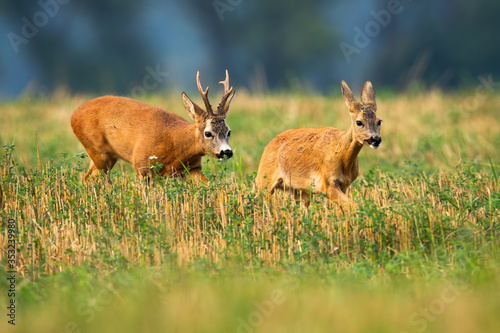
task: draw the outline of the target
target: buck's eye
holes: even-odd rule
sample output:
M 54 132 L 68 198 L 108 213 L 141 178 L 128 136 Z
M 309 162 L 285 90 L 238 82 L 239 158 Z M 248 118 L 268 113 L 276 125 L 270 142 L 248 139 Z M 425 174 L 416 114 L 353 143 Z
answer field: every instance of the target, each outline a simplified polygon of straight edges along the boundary
M 229 131 L 227 135 L 227 136 L 229 139 L 231 135 L 231 131 Z
M 212 133 L 207 131 L 207 132 L 204 133 L 205 137 L 208 138 L 212 138 L 213 134 L 212 136 Z
M 382 120 L 380 120 L 377 122 L 377 126 L 381 126 Z
M 356 125 L 359 127 L 362 127 L 363 125 L 364 124 L 360 121 L 356 121 Z

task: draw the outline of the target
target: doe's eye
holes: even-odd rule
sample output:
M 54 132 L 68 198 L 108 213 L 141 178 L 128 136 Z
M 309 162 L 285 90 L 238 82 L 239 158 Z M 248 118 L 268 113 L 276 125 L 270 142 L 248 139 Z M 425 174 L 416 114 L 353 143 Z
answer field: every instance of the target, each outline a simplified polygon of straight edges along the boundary
M 227 135 L 228 139 L 231 135 L 231 131 L 229 131 Z
M 363 123 L 360 121 L 356 121 L 356 125 L 359 127 L 363 126 Z
M 207 132 L 204 133 L 205 137 L 207 138 L 211 138 L 213 136 L 212 133 L 207 131 Z
M 379 120 L 377 123 L 378 126 L 381 126 L 382 120 Z

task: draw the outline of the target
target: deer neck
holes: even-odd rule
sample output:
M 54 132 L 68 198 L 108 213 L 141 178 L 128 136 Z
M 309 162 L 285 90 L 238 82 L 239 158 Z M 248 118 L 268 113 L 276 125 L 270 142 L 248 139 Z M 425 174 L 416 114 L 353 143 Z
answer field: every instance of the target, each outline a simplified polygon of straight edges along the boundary
M 182 156 L 187 160 L 190 156 L 195 158 L 203 156 L 208 153 L 199 142 L 202 140 L 200 139 L 201 133 L 198 131 L 196 123 L 190 123 L 182 129 L 177 137 L 181 142 L 178 142 L 182 148 Z
M 339 157 L 344 170 L 351 170 L 357 160 L 358 155 L 363 145 L 354 139 L 352 125 L 343 133 L 336 145 L 335 150 L 335 155 Z

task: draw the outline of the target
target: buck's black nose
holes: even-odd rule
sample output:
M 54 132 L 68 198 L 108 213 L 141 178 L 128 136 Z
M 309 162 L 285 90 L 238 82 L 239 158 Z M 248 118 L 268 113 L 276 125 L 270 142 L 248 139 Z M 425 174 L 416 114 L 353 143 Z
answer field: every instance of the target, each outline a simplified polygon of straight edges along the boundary
M 218 157 L 216 158 L 222 159 L 223 157 L 227 157 L 228 159 L 232 157 L 233 155 L 233 154 L 232 150 L 228 149 L 229 150 L 224 150 L 220 152 L 220 153 L 216 155 Z
M 377 137 L 372 137 L 372 141 L 374 145 L 379 146 L 382 140 L 380 136 L 375 136 Z

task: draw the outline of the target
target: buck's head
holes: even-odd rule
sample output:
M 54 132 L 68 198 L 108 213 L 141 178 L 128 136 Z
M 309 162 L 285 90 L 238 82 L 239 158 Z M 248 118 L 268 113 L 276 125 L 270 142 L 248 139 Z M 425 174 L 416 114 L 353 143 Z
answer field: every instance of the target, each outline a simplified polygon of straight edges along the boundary
M 377 108 L 376 103 L 376 96 L 372 85 L 370 81 L 367 81 L 363 86 L 361 94 L 361 102 L 356 101 L 349 87 L 345 81 L 341 81 L 341 86 L 343 97 L 349 109 L 351 116 L 354 140 L 355 138 L 360 144 L 367 145 L 375 149 L 379 148 L 381 142 L 380 129 L 382 120 L 377 117 L 376 112 Z
M 197 139 L 200 140 L 204 151 L 209 152 L 211 156 L 221 159 L 224 157 L 231 158 L 233 154 L 228 142 L 231 132 L 225 121 L 230 105 L 232 99 L 235 93 L 233 87 L 229 88 L 229 79 L 227 69 L 226 72 L 226 80 L 219 83 L 224 85 L 224 93 L 222 99 L 214 113 L 208 99 L 208 86 L 205 91 L 202 89 L 199 77 L 199 71 L 197 74 L 197 85 L 205 105 L 205 109 L 200 107 L 190 100 L 186 94 L 182 93 L 183 102 L 187 112 L 195 122 L 197 127 Z

